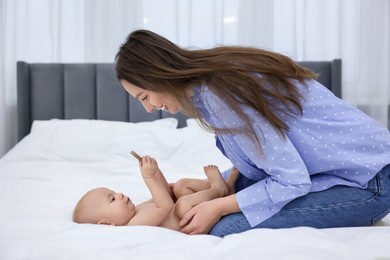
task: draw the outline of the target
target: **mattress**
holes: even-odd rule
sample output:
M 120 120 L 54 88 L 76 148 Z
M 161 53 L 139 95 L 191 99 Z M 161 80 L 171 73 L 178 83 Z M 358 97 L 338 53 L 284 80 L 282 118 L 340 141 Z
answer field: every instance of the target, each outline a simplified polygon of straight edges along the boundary
M 189 235 L 165 228 L 146 226 L 111 226 L 87 224 L 77 224 L 72 221 L 72 212 L 76 203 L 87 190 L 97 187 L 104 186 L 127 195 L 137 204 L 150 198 L 150 194 L 143 182 L 139 170 L 137 161 L 129 154 L 132 149 L 141 155 L 149 155 L 155 158 L 169 183 L 184 177 L 204 179 L 203 166 L 215 163 L 221 170 L 229 168 L 232 164 L 216 149 L 213 135 L 202 130 L 195 120 L 187 118 L 187 127 L 177 128 L 177 118 L 166 118 L 153 121 L 136 123 L 78 119 L 70 120 L 61 120 L 57 119 L 34 121 L 31 132 L 26 136 L 0 160 L 0 255 L 0 259 L 167 259 L 350 259 L 390 259 L 390 217 L 388 216 L 375 226 L 369 227 L 318 229 L 306 227 L 301 227 L 286 229 L 257 229 L 221 238 L 209 235 Z

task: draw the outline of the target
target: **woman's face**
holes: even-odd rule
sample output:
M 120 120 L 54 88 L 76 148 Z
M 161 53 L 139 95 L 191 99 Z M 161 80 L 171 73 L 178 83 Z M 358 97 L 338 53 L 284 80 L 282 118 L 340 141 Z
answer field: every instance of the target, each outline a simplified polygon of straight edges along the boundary
M 167 93 L 160 93 L 143 89 L 136 86 L 124 80 L 121 80 L 121 84 L 130 95 L 141 102 L 147 112 L 152 113 L 155 109 L 159 110 L 163 110 L 168 112 L 172 114 L 175 114 L 180 111 L 181 107 L 177 99 L 173 96 Z

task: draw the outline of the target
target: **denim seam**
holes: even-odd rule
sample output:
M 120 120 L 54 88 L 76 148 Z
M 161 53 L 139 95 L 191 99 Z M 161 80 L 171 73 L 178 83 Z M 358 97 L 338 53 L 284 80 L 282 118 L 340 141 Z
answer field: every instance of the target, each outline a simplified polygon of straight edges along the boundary
M 285 211 L 291 211 L 289 212 L 295 211 L 299 212 L 300 211 L 320 210 L 325 209 L 333 209 L 338 208 L 349 207 L 364 204 L 370 202 L 378 197 L 379 196 L 375 194 L 375 195 L 366 200 L 352 203 L 336 204 L 326 206 L 312 207 L 301 208 L 297 209 L 298 208 L 292 209 L 285 209 Z
M 382 193 L 382 189 L 380 188 L 384 186 L 384 180 L 381 178 L 380 177 L 378 173 L 375 177 L 376 179 L 376 183 L 377 191 L 376 195 L 383 195 Z
M 377 190 L 372 197 L 362 201 L 349 203 L 337 204 L 330 205 L 321 207 L 311 207 L 295 209 L 287 209 L 284 211 L 291 211 L 289 212 L 296 211 L 301 211 L 326 209 L 330 209 L 346 207 L 354 206 L 364 204 L 371 201 L 376 199 L 377 197 L 382 195 L 381 185 L 380 185 L 382 181 L 378 175 L 375 176 L 376 180 L 376 186 Z
M 224 228 L 221 233 L 224 236 L 231 233 L 232 230 L 235 230 L 236 226 L 237 228 L 241 223 L 242 222 L 240 218 L 239 220 L 234 223 L 234 225 L 229 225 Z M 246 219 L 243 220 L 246 221 Z

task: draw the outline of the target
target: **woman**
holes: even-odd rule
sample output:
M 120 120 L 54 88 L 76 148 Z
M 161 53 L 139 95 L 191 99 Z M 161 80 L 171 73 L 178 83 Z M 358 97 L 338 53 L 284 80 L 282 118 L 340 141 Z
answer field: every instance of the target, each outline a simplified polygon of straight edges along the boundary
M 215 133 L 217 146 L 240 172 L 235 194 L 199 204 L 183 216 L 181 232 L 192 234 L 209 232 L 214 235 L 222 237 L 229 234 L 242 232 L 254 228 L 283 228 L 301 226 L 321 228 L 371 225 L 385 216 L 390 210 L 390 162 L 390 134 L 388 130 L 360 111 L 336 97 L 316 80 L 313 72 L 298 65 L 286 56 L 261 49 L 238 47 L 220 47 L 202 50 L 189 50 L 181 48 L 164 38 L 148 30 L 139 30 L 131 33 L 116 55 L 116 69 L 118 79 L 129 94 L 140 101 L 149 113 L 159 108 L 174 114 L 181 110 L 189 116 L 198 119 L 204 128 Z

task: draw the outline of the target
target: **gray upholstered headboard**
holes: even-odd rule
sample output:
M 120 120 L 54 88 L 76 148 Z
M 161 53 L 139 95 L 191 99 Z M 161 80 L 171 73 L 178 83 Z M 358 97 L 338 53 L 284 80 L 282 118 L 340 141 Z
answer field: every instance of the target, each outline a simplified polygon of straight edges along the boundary
M 174 115 L 161 111 L 156 111 L 152 113 L 147 113 L 139 102 L 128 95 L 116 79 L 114 63 L 29 63 L 18 61 L 17 68 L 18 127 L 18 139 L 21 139 L 30 132 L 32 121 L 37 120 L 47 120 L 55 118 L 62 119 L 93 119 L 134 122 L 147 121 L 173 116 L 179 119 L 179 127 L 185 126 L 185 116 L 179 113 Z M 307 67 L 320 74 L 318 80 L 335 94 L 341 98 L 341 59 L 332 61 L 310 62 L 300 62 L 303 66 Z

